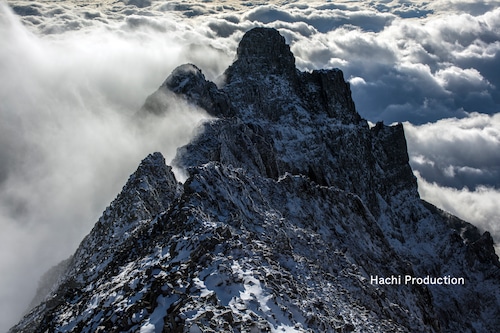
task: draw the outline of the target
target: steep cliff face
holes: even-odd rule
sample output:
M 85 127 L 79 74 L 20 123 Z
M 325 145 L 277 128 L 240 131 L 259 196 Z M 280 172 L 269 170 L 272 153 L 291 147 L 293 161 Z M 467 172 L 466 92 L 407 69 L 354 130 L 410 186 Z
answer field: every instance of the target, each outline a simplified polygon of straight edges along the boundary
M 349 87 L 339 69 L 323 70 L 306 73 L 296 70 L 294 57 L 284 39 L 275 29 L 257 28 L 246 33 L 237 49 L 237 60 L 224 73 L 225 84 L 220 87 L 206 80 L 200 69 L 193 65 L 179 66 L 146 102 L 141 111 L 159 114 L 169 111 L 168 99 L 175 96 L 203 108 L 215 118 L 203 124 L 199 135 L 189 144 L 180 148 L 173 163 L 187 170 L 188 177 L 184 184 L 179 184 L 159 152 L 147 157 L 68 262 L 45 300 L 31 311 L 11 332 L 19 332 L 418 332 L 500 332 L 500 266 L 488 233 L 481 234 L 475 227 L 419 199 L 416 181 L 409 166 L 403 127 L 378 124 L 372 128 L 356 112 Z M 423 283 L 425 277 L 447 279 L 450 283 Z M 414 283 L 404 281 L 405 277 L 415 278 Z

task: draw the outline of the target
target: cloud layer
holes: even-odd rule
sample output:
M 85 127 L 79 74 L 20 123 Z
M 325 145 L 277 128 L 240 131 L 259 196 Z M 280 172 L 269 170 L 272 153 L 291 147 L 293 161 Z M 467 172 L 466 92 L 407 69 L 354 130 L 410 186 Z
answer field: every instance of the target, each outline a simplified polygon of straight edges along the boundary
M 498 203 L 500 199 L 500 192 L 495 189 L 483 186 L 479 186 L 473 191 L 466 188 L 460 189 L 440 186 L 435 183 L 428 182 L 417 172 L 417 176 L 420 194 L 424 199 L 445 210 L 461 218 L 466 221 L 482 221 L 479 223 L 475 223 L 483 232 L 488 231 L 498 240 L 500 233 L 500 214 L 498 210 Z
M 490 115 L 473 113 L 462 119 L 450 118 L 419 126 L 415 126 L 410 123 L 405 123 L 405 129 L 412 167 L 422 175 L 427 181 L 458 189 L 466 188 L 472 190 L 479 186 L 487 185 L 495 189 L 500 190 L 500 114 Z
M 142 158 L 152 151 L 161 151 L 170 159 L 177 147 L 189 139 L 191 131 L 205 115 L 176 100 L 178 113 L 156 121 L 143 131 L 130 121 L 130 117 L 176 66 L 189 61 L 198 65 L 209 79 L 215 80 L 232 61 L 239 40 L 244 32 L 256 26 L 266 25 L 279 29 L 290 44 L 300 70 L 339 66 L 350 81 L 358 111 L 369 121 L 404 121 L 412 166 L 417 171 L 421 197 L 463 218 L 493 231 L 498 242 L 500 238 L 498 215 L 493 207 L 499 196 L 499 171 L 500 35 L 500 7 L 498 1 L 440 0 L 430 2 L 372 1 L 298 2 L 278 1 L 255 2 L 227 1 L 172 1 L 138 0 L 73 2 L 69 1 L 8 1 L 8 5 L 0 0 L 0 132 L 0 268 L 0 331 L 14 323 L 31 299 L 39 276 L 48 268 L 71 253 L 121 187 Z
M 461 119 L 453 118 L 443 119 L 436 122 L 422 125 L 414 125 L 408 122 L 404 123 L 405 134 L 407 139 L 411 165 L 418 179 L 419 192 L 422 198 L 447 211 L 461 218 L 474 224 L 484 231 L 490 231 L 495 242 L 500 243 L 500 214 L 498 208 L 498 203 L 500 199 L 500 113 L 489 115 L 477 113 L 472 113 Z
M 465 117 L 467 113 L 478 112 L 490 114 L 498 112 L 500 76 L 495 69 L 500 67 L 500 7 L 496 1 L 480 2 L 443 0 L 430 2 L 373 1 L 369 2 L 338 1 L 334 3 L 314 2 L 297 2 L 281 5 L 279 1 L 272 1 L 260 6 L 234 1 L 201 3 L 192 1 L 175 2 L 126 0 L 119 2 L 105 2 L 99 6 L 92 2 L 76 7 L 55 2 L 39 3 L 12 2 L 15 12 L 22 16 L 24 23 L 39 33 L 52 35 L 121 23 L 122 33 L 135 33 L 139 30 L 178 36 L 195 44 L 201 41 L 226 55 L 232 54 L 243 32 L 255 26 L 262 25 L 276 27 L 287 37 L 297 58 L 297 65 L 304 70 L 328 67 L 340 67 L 352 82 L 354 95 L 360 113 L 370 121 L 409 121 L 420 124 L 448 117 Z M 216 68 L 222 71 L 225 67 L 220 66 Z M 219 64 L 228 65 L 224 60 Z M 210 69 L 214 64 L 206 64 Z
M 66 33 L 55 38 L 40 38 L 25 29 L 4 5 L 0 3 L 0 69 L 2 77 L 0 84 L 0 228 L 0 265 L 2 272 L 0 276 L 0 331 L 6 331 L 19 317 L 33 297 L 38 279 L 44 271 L 73 252 L 80 241 L 90 230 L 100 214 L 116 195 L 139 163 L 149 152 L 162 151 L 168 159 L 173 157 L 177 147 L 188 142 L 192 132 L 205 115 L 180 101 L 171 101 L 175 106 L 173 114 L 138 127 L 131 116 L 140 108 L 146 97 L 156 89 L 171 71 L 182 59 L 187 47 L 180 42 L 169 39 L 167 35 L 157 36 L 140 32 L 126 35 L 128 25 L 110 33 L 100 27 L 94 31 Z

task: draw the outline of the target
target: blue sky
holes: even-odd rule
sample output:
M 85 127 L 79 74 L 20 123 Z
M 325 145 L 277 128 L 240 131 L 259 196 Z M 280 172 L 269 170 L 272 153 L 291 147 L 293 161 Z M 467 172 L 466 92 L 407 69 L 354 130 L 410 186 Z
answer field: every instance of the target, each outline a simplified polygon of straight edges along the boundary
M 187 62 L 196 63 L 209 79 L 215 80 L 234 59 L 236 47 L 244 32 L 256 26 L 266 25 L 279 29 L 289 43 L 300 70 L 339 67 L 350 82 L 358 112 L 369 121 L 404 122 L 412 166 L 419 180 L 420 193 L 423 198 L 485 229 L 491 230 L 496 241 L 500 241 L 500 217 L 497 206 L 500 199 L 500 1 L 441 0 L 431 1 L 268 1 L 264 2 L 123 0 L 117 1 L 57 1 L 0 1 L 0 116 L 0 265 L 3 273 L 0 280 L 0 331 L 13 324 L 32 298 L 39 277 L 47 268 L 70 255 L 143 158 L 152 151 L 162 151 L 168 159 L 174 156 L 176 148 L 189 140 L 192 131 L 206 115 L 179 102 L 177 113 L 143 132 L 137 131 L 126 120 L 163 81 L 176 66 Z

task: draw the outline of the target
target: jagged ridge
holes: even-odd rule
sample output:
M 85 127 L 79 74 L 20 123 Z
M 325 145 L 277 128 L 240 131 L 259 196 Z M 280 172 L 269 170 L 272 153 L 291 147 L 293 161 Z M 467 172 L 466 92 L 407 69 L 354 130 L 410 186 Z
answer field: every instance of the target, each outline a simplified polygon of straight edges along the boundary
M 246 33 L 237 50 L 237 61 L 224 72 L 225 84 L 220 88 L 205 79 L 200 69 L 193 65 L 180 66 L 147 101 L 141 111 L 159 115 L 168 111 L 168 97 L 176 96 L 205 109 L 218 119 L 205 123 L 201 134 L 178 152 L 174 163 L 188 170 L 189 177 L 181 187 L 159 153 L 146 158 L 79 248 L 47 300 L 37 307 L 14 328 L 12 332 L 60 331 L 69 332 L 138 332 L 290 331 L 295 332 L 500 332 L 500 266 L 488 233 L 480 234 L 475 227 L 441 211 L 419 198 L 415 179 L 409 166 L 403 127 L 378 124 L 372 128 L 356 112 L 349 87 L 339 69 L 323 70 L 306 73 L 297 70 L 289 47 L 275 29 L 257 28 Z M 387 276 L 406 275 L 417 276 L 463 276 L 467 282 L 465 286 L 379 285 L 371 283 L 370 275 Z

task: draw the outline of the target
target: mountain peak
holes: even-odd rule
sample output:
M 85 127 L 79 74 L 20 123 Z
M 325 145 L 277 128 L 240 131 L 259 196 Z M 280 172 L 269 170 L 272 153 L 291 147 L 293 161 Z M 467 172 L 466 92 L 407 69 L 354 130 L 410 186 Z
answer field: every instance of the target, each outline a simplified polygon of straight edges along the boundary
M 168 76 L 163 85 L 169 88 L 172 92 L 177 93 L 185 93 L 191 90 L 197 86 L 203 86 L 206 81 L 205 77 L 199 68 L 196 65 L 188 63 L 190 64 L 184 64 L 179 66 L 172 71 L 171 75 Z
M 229 117 L 234 115 L 234 110 L 227 96 L 223 91 L 219 90 L 214 83 L 206 79 L 200 68 L 193 64 L 183 64 L 174 69 L 157 91 L 148 97 L 141 111 L 159 115 L 166 112 L 170 109 L 169 101 L 172 93 L 205 110 L 211 115 L 218 117 Z
M 295 66 L 295 58 L 284 38 L 276 29 L 270 28 L 259 27 L 247 31 L 240 42 L 237 51 L 237 59 L 231 68 L 235 71 L 241 74 L 248 74 L 265 73 L 265 75 L 294 75 L 296 71 Z
M 270 61 L 278 59 L 282 60 L 283 64 L 294 65 L 295 61 L 292 53 L 288 44 L 286 44 L 285 39 L 279 32 L 278 30 L 271 28 L 257 27 L 246 32 L 241 40 L 237 49 L 237 55 L 239 60 L 249 60 Z

